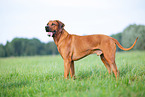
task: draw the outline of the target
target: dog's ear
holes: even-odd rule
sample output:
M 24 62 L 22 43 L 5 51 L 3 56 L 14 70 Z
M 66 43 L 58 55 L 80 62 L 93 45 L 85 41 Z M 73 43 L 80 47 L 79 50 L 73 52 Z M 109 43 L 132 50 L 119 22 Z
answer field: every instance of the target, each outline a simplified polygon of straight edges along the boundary
M 59 30 L 60 29 L 64 28 L 65 25 L 63 25 L 65 24 L 58 20 L 55 21 L 58 22 L 59 26 Z

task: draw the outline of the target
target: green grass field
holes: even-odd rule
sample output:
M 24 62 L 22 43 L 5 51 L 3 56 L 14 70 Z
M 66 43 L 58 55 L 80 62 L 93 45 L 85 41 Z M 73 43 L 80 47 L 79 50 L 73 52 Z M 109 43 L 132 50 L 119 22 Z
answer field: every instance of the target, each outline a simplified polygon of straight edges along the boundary
M 108 74 L 107 70 L 104 65 L 101 61 L 99 57 L 95 55 L 91 55 L 85 58 L 75 62 L 76 80 L 70 80 L 72 79 L 67 80 L 63 78 L 64 67 L 63 66 L 63 61 L 61 57 L 59 56 L 44 56 L 22 57 L 16 57 L 4 58 L 0 58 L 0 97 L 22 97 L 20 96 L 29 97 L 52 97 L 50 96 L 59 97 L 88 97 L 86 96 L 93 97 L 145 97 L 145 51 L 132 51 L 130 52 L 122 52 L 116 53 L 116 62 L 117 66 L 120 71 L 120 77 L 116 82 L 116 80 L 113 74 L 111 75 Z

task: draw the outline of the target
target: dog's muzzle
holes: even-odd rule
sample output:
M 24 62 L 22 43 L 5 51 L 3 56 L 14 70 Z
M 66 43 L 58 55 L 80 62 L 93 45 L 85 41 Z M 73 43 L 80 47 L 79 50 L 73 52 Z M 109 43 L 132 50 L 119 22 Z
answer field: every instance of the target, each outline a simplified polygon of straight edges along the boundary
M 50 26 L 45 26 L 45 29 L 49 37 L 54 37 L 54 36 L 56 32 L 57 31 L 51 31 L 49 27 Z

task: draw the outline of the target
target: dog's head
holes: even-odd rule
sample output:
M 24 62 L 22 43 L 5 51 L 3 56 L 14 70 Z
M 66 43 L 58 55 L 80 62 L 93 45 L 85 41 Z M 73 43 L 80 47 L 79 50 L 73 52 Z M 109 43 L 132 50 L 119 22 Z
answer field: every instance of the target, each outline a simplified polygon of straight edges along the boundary
M 63 29 L 65 25 L 60 21 L 59 20 L 55 20 L 53 21 L 49 21 L 47 25 L 46 27 L 45 25 L 45 29 L 47 33 L 48 31 L 48 36 L 53 37 L 55 37 L 56 34 L 57 36 L 57 34 L 62 32 L 62 28 Z

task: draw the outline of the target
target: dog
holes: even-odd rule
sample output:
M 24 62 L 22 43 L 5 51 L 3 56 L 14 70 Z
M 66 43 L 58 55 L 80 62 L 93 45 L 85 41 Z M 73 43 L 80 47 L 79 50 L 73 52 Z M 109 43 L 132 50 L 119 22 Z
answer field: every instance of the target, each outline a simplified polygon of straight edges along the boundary
M 52 20 L 54 21 L 49 21 L 47 25 L 46 24 L 45 29 L 48 34 L 48 36 L 53 37 L 53 38 L 58 50 L 64 61 L 64 78 L 69 79 L 69 72 L 72 79 L 73 77 L 75 80 L 75 74 L 74 61 L 76 61 L 88 55 L 93 54 L 97 54 L 101 59 L 107 69 L 109 74 L 111 73 L 111 69 L 113 71 L 116 78 L 117 79 L 119 75 L 119 69 L 118 71 L 115 61 L 116 44 L 117 44 L 119 48 L 126 51 L 132 49 L 135 45 L 137 41 L 138 37 L 136 39 L 132 46 L 129 48 L 125 48 L 121 46 L 119 42 L 115 39 L 109 36 L 105 35 L 97 34 L 99 35 L 91 35 L 81 36 L 70 34 L 64 29 L 65 24 L 58 20 Z

